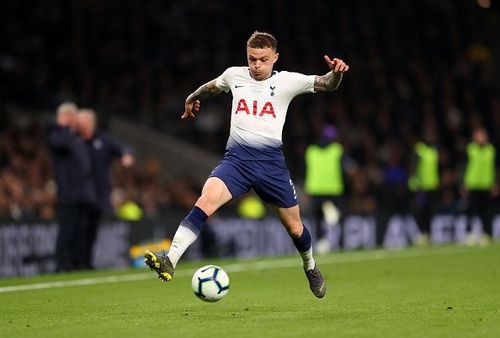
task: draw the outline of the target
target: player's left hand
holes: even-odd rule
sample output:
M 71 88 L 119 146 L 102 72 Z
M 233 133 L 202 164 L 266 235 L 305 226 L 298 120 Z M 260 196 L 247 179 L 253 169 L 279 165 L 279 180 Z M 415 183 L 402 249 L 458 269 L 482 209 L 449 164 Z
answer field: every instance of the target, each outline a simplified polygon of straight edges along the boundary
M 325 54 L 324 58 L 328 66 L 333 72 L 334 73 L 344 73 L 348 71 L 349 70 L 349 66 L 342 60 L 337 58 L 330 59 L 330 57 L 326 55 Z

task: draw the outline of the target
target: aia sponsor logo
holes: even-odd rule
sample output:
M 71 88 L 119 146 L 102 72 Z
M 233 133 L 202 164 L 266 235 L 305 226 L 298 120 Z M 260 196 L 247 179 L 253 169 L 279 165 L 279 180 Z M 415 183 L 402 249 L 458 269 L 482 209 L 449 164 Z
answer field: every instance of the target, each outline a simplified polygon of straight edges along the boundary
M 275 111 L 274 113 L 274 108 L 271 102 L 265 102 L 261 109 L 258 108 L 260 108 L 258 103 L 255 99 L 252 103 L 252 110 L 251 112 L 247 103 L 244 99 L 240 99 L 240 101 L 238 102 L 235 114 L 237 114 L 240 112 L 245 112 L 247 115 L 260 116 L 260 117 L 266 114 L 270 114 L 274 118 L 276 118 Z

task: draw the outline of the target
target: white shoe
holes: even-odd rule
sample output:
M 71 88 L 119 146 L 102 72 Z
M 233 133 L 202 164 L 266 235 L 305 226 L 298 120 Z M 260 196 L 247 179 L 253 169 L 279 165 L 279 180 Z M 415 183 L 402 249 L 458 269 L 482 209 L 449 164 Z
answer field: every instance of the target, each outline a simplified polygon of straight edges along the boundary
M 338 224 L 339 220 L 340 220 L 341 214 L 340 210 L 336 207 L 334 203 L 330 201 L 325 201 L 322 205 L 322 211 L 327 225 L 332 227 Z
M 330 242 L 326 239 L 322 239 L 318 240 L 315 247 L 315 251 L 319 254 L 325 254 L 331 251 L 330 246 Z
M 479 244 L 479 237 L 477 234 L 470 232 L 466 237 L 466 239 L 464 243 L 468 246 L 474 246 L 478 244 Z
M 419 234 L 416 240 L 415 244 L 418 246 L 429 246 L 431 243 L 429 235 L 426 233 L 422 233 L 420 234 Z
M 478 242 L 479 245 L 484 247 L 490 245 L 491 240 L 490 236 L 486 234 L 483 234 L 479 237 Z

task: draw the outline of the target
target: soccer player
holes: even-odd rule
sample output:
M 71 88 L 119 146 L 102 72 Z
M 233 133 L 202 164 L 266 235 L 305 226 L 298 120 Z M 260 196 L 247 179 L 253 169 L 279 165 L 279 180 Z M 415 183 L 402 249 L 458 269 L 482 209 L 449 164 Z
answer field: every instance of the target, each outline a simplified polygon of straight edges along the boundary
M 296 192 L 284 159 L 282 148 L 282 132 L 289 104 L 294 97 L 301 94 L 322 91 L 333 91 L 338 88 L 344 74 L 350 67 L 338 58 L 331 59 L 325 54 L 324 58 L 331 71 L 321 76 L 309 75 L 284 71 L 280 72 L 272 70 L 279 57 L 276 40 L 271 34 L 255 31 L 247 42 L 247 56 L 248 66 L 230 67 L 219 77 L 203 85 L 187 97 L 182 118 L 193 118 L 200 109 L 200 100 L 208 98 L 224 92 L 232 91 L 231 127 L 224 158 L 212 172 L 204 185 L 201 195 L 192 210 L 180 224 L 175 234 L 169 252 L 158 255 L 150 251 L 145 252 L 145 262 L 150 268 L 158 273 L 160 279 L 167 281 L 172 280 L 177 262 L 188 247 L 197 239 L 206 220 L 220 207 L 232 199 L 254 189 L 261 199 L 273 207 L 303 259 L 303 267 L 313 294 L 321 299 L 326 294 L 326 283 L 313 258 L 310 231 L 302 224 Z

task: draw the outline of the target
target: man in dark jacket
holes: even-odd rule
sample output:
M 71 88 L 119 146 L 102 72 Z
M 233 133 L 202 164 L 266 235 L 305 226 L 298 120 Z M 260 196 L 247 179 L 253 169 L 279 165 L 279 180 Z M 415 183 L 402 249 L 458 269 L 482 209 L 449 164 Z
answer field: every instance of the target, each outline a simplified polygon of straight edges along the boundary
M 48 139 L 53 159 L 55 178 L 57 186 L 58 206 L 57 218 L 59 229 L 56 245 L 56 252 L 57 272 L 69 271 L 86 268 L 79 250 L 79 231 L 85 221 L 84 213 L 89 206 L 95 203 L 97 198 L 95 188 L 92 182 L 91 161 L 84 142 L 76 133 L 77 113 L 77 106 L 72 103 L 63 103 L 58 108 L 56 122 L 49 125 L 48 130 Z
M 85 142 L 86 148 L 92 163 L 92 174 L 93 184 L 96 190 L 97 196 L 97 202 L 94 208 L 89 214 L 89 221 L 87 224 L 87 228 L 83 230 L 81 243 L 83 247 L 84 256 L 88 262 L 92 256 L 92 251 L 97 232 L 98 227 L 102 214 L 112 214 L 112 208 L 110 200 L 111 190 L 111 165 L 113 160 L 119 158 L 124 167 L 128 167 L 132 166 L 134 162 L 134 158 L 130 151 L 108 135 L 100 131 L 96 130 L 97 121 L 95 112 L 90 109 L 79 109 L 77 116 L 77 128 L 79 134 Z

